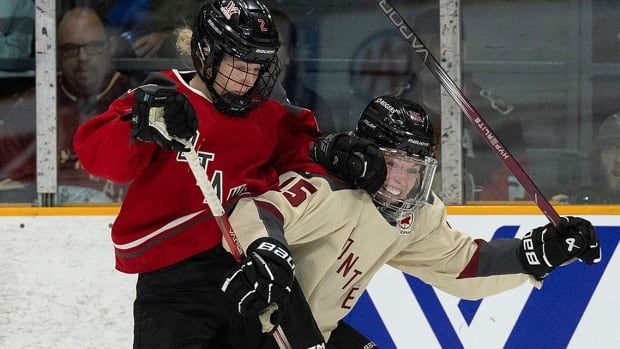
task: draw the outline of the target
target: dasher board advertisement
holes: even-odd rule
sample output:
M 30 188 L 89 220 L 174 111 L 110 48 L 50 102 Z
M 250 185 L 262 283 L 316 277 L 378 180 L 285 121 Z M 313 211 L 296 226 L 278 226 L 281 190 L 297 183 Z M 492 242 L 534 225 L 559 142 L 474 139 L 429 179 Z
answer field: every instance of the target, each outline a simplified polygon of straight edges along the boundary
M 620 257 L 617 248 L 620 237 L 620 216 L 593 215 L 583 217 L 590 220 L 596 228 L 601 242 L 603 259 L 598 265 L 588 266 L 578 261 L 567 266 L 558 268 L 544 280 L 542 289 L 538 290 L 527 284 L 512 290 L 476 301 L 463 300 L 445 293 L 423 283 L 417 279 L 387 266 L 377 274 L 346 320 L 374 340 L 380 348 L 607 348 L 616 347 L 620 341 L 618 326 L 620 322 Z M 490 239 L 520 237 L 533 228 L 547 223 L 543 215 L 449 215 L 449 222 L 453 227 L 476 238 Z

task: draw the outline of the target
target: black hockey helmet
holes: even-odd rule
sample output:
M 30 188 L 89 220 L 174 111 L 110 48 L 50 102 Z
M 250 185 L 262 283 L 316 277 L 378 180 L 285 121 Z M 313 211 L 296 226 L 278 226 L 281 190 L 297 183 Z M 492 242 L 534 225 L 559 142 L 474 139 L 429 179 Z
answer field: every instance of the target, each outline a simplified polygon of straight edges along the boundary
M 277 52 L 280 46 L 277 29 L 266 6 L 257 0 L 208 0 L 199 12 L 194 23 L 191 45 L 193 62 L 197 72 L 208 88 L 216 108 L 222 112 L 234 115 L 242 115 L 269 98 L 280 70 L 277 59 Z M 254 85 L 247 93 L 240 95 L 225 91 L 219 95 L 214 88 L 216 77 L 225 54 L 248 63 L 260 64 L 261 69 Z
M 421 157 L 432 156 L 436 144 L 435 137 L 430 119 L 427 113 L 419 104 L 397 97 L 384 95 L 373 99 L 360 116 L 356 131 L 358 136 L 372 140 L 381 147 L 397 149 L 406 151 L 410 155 L 417 155 Z
M 429 202 L 432 183 L 437 166 L 437 162 L 433 155 L 435 144 L 435 137 L 429 116 L 421 106 L 405 99 L 391 96 L 381 96 L 372 100 L 362 113 L 358 122 L 356 130 L 356 135 L 372 141 L 379 146 L 383 153 L 388 169 L 386 180 L 381 188 L 372 196 L 377 207 L 388 220 L 396 223 L 403 233 L 410 230 L 415 210 Z

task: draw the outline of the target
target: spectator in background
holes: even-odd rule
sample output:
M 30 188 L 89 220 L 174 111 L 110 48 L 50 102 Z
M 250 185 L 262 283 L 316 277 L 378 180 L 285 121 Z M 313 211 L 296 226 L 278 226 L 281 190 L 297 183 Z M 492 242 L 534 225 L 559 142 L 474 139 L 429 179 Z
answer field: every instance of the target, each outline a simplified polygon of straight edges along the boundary
M 484 141 L 469 121 L 465 119 L 463 126 L 464 169 L 466 173 L 464 193 L 466 200 L 487 200 L 502 201 L 527 199 L 525 191 L 518 183 L 516 179 L 497 158 L 493 151 Z M 463 74 L 462 90 L 484 118 L 499 138 L 521 164 L 526 168 L 523 129 L 514 112 L 514 106 L 500 97 L 492 90 L 479 86 L 472 78 L 471 74 Z M 441 109 L 440 93 L 442 87 L 426 66 L 415 56 L 413 74 L 406 85 L 391 93 L 420 103 L 428 112 L 432 120 L 437 138 L 440 139 Z M 413 24 L 413 29 L 423 41 L 435 58 L 439 59 L 440 34 L 438 9 L 434 8 L 418 13 Z M 440 194 L 440 174 L 439 172 L 433 190 Z M 466 56 L 466 36 L 463 29 L 463 55 Z M 474 192 L 474 185 L 481 188 L 479 195 Z M 440 156 L 440 144 L 436 156 Z
M 72 140 L 78 126 L 93 116 L 106 110 L 113 100 L 128 90 L 133 84 L 127 77 L 113 69 L 111 61 L 116 42 L 115 38 L 108 36 L 102 21 L 93 10 L 86 8 L 75 8 L 64 15 L 58 26 L 58 49 L 62 74 L 58 81 L 58 141 L 60 156 L 60 166 L 59 181 L 68 185 L 78 185 L 78 194 L 82 188 L 91 188 L 104 192 L 107 198 L 103 197 L 96 201 L 103 201 L 107 199 L 119 202 L 124 192 L 123 187 L 119 187 L 108 181 L 89 177 L 81 168 L 72 147 Z M 70 198 L 75 196 L 69 192 L 58 193 L 61 200 L 66 193 Z M 88 197 L 77 197 L 81 201 Z
M 93 115 L 106 110 L 111 101 L 127 90 L 129 86 L 129 82 L 127 78 L 113 69 L 111 61 L 117 38 L 108 37 L 103 23 L 93 9 L 77 7 L 67 12 L 59 22 L 57 32 L 58 37 L 57 42 L 61 74 L 58 81 L 59 92 L 58 96 L 60 113 L 78 115 L 81 123 Z
M 120 38 L 115 47 L 114 57 L 123 58 L 137 58 L 175 57 L 176 53 L 172 36 L 173 29 L 177 28 L 171 23 L 177 23 L 177 12 L 197 11 L 199 7 L 184 6 L 189 2 L 198 4 L 197 0 L 184 1 L 134 0 L 63 0 L 59 5 L 61 13 L 69 9 L 77 7 L 87 7 L 93 9 L 102 19 L 107 28 L 109 33 Z M 160 8 L 167 4 L 167 8 Z M 169 16 L 172 12 L 176 16 Z
M 21 78 L 0 78 L 0 126 L 0 202 L 15 202 L 26 201 L 22 198 L 23 194 L 24 184 L 12 180 L 11 177 L 20 177 L 22 172 L 31 172 L 35 169 L 30 166 L 23 166 L 33 155 L 35 151 L 34 133 L 35 113 L 35 77 Z M 27 200 L 33 200 L 30 196 Z
M 119 32 L 122 39 L 115 55 L 117 57 L 139 57 L 143 58 L 166 57 L 177 57 L 174 32 L 178 28 L 187 26 L 192 28 L 195 15 L 197 14 L 204 3 L 204 0 L 118 0 L 112 1 L 113 5 L 109 5 L 104 15 L 106 22 L 115 27 L 119 28 Z
M 59 177 L 58 203 L 75 202 L 109 202 L 122 200 L 126 186 L 119 186 L 109 181 L 93 177 L 83 171 L 72 147 L 73 137 L 79 125 L 94 115 L 101 113 L 107 109 L 111 101 L 128 90 L 132 85 L 128 78 L 112 69 L 111 59 L 115 41 L 107 35 L 104 25 L 93 9 L 79 7 L 68 11 L 62 17 L 57 28 L 57 40 L 60 74 L 57 83 L 57 132 Z M 36 197 L 35 126 L 35 113 L 30 115 L 16 114 L 5 117 L 6 128 L 0 140 L 0 168 L 4 174 L 5 188 L 18 188 L 14 190 L 4 191 L 0 190 L 0 202 L 16 202 L 31 201 Z
M 278 57 L 281 67 L 281 71 L 276 88 L 272 94 L 272 98 L 283 102 L 288 100 L 291 104 L 309 109 L 313 111 L 317 119 L 318 125 L 321 131 L 336 131 L 336 124 L 328 104 L 325 99 L 304 84 L 304 79 L 301 65 L 297 62 L 293 61 L 296 56 L 295 51 L 297 43 L 297 29 L 289 17 L 283 12 L 273 9 L 271 13 L 278 29 L 281 46 L 278 52 Z M 280 83 L 284 90 L 280 88 Z
M 2 0 L 0 3 L 0 59 L 15 58 L 25 58 L 30 57 L 33 43 L 34 27 L 34 4 L 32 0 Z
M 582 188 L 569 197 L 569 202 L 580 204 L 616 204 L 620 203 L 620 112 L 610 116 L 601 124 L 591 160 L 592 164 L 593 184 Z
M 192 15 L 199 10 L 199 7 L 177 1 L 133 0 L 118 0 L 105 12 L 105 20 L 108 25 L 118 28 L 121 39 L 115 56 L 120 57 L 124 56 L 145 58 L 164 57 L 175 57 L 176 53 L 172 33 L 175 28 L 176 21 L 170 21 L 171 17 L 177 19 L 176 13 L 180 11 L 192 11 Z M 175 8 L 166 13 L 158 7 L 175 5 Z M 192 0 L 192 4 L 200 2 Z M 172 12 L 176 16 L 169 16 Z

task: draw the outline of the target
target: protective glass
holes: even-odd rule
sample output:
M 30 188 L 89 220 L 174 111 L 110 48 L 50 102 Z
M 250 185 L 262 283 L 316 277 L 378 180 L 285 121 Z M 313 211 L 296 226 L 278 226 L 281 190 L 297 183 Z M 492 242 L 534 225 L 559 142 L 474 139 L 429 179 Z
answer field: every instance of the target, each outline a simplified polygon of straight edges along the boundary
M 430 195 L 432 182 L 437 166 L 437 160 L 429 156 L 422 159 L 416 155 L 408 155 L 405 151 L 385 148 L 381 148 L 384 155 L 387 167 L 387 175 L 385 183 L 373 197 L 380 211 L 390 216 L 396 221 L 407 214 L 411 214 L 417 208 L 427 203 Z
M 618 142 L 605 142 L 601 145 L 600 150 L 601 148 L 601 155 L 604 157 L 615 157 L 619 154 L 620 148 L 620 141 L 616 141 Z
M 74 44 L 70 43 L 61 45 L 59 47 L 60 54 L 64 57 L 69 58 L 78 56 L 80 49 L 83 48 L 87 54 L 91 56 L 95 55 L 99 55 L 103 53 L 106 47 L 106 42 L 102 40 L 93 41 L 87 42 L 83 44 Z

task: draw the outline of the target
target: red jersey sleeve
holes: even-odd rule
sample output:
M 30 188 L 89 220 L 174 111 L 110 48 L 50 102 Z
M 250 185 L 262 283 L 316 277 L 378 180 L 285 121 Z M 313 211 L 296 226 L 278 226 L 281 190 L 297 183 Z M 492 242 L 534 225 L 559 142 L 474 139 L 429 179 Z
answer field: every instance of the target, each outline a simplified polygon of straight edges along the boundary
M 73 140 L 74 149 L 84 169 L 92 175 L 105 178 L 120 183 L 128 182 L 137 177 L 150 162 L 157 148 L 156 144 L 137 141 L 131 139 L 131 125 L 129 117 L 135 102 L 133 93 L 129 93 L 119 98 L 112 103 L 107 111 L 90 119 L 79 127 Z
M 290 171 L 303 172 L 310 172 L 320 174 L 327 174 L 326 170 L 320 165 L 314 162 L 310 155 L 310 148 L 319 134 L 318 128 L 314 114 L 310 110 L 289 105 L 285 106 L 286 112 L 280 120 L 278 129 L 279 137 L 276 154 L 279 154 L 275 160 L 274 166 L 279 174 Z

